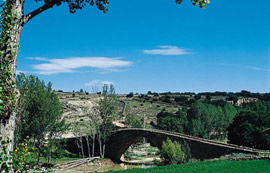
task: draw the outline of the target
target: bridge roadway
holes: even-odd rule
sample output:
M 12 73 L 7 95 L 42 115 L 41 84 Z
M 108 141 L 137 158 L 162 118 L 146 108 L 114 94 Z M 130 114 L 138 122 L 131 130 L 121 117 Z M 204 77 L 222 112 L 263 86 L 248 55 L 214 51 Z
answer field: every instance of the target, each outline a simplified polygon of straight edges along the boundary
M 116 162 L 121 162 L 120 158 L 125 152 L 131 144 L 135 143 L 139 138 L 144 137 L 151 143 L 151 145 L 156 147 L 161 148 L 163 141 L 169 138 L 174 141 L 183 142 L 183 140 L 187 142 L 191 150 L 192 157 L 196 159 L 202 160 L 207 159 L 217 158 L 223 155 L 234 153 L 236 153 L 259 154 L 260 150 L 255 149 L 226 143 L 203 139 L 198 137 L 191 136 L 178 133 L 160 130 L 147 129 L 133 128 L 129 128 L 123 129 L 117 131 L 111 136 L 106 145 L 106 157 L 111 159 Z

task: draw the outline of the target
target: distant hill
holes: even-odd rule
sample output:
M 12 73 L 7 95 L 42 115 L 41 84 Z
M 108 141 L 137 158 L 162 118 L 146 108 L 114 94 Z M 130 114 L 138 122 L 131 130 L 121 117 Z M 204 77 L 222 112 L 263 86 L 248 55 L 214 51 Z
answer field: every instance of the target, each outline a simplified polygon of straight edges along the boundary
M 198 93 L 198 94 L 189 92 L 183 93 L 173 93 L 169 92 L 163 93 L 148 92 L 147 94 L 135 94 L 131 93 L 118 95 L 119 101 L 120 99 L 118 106 L 119 114 L 123 114 L 119 121 L 121 123 L 125 124 L 125 115 L 131 114 L 141 119 L 145 118 L 146 127 L 152 129 L 151 122 L 156 122 L 156 115 L 164 109 L 169 112 L 176 112 L 180 108 L 184 107 L 188 109 L 194 102 L 198 101 L 207 102 L 212 104 L 219 105 L 230 103 L 236 106 L 240 106 L 246 103 L 253 102 L 259 100 L 263 100 L 270 101 L 270 93 L 252 93 L 244 90 L 238 93 L 216 92 L 210 92 Z M 73 124 L 80 121 L 83 122 L 87 122 L 89 119 L 86 114 L 85 110 L 90 110 L 97 104 L 99 99 L 101 98 L 101 94 L 92 94 L 80 92 L 68 92 L 56 91 L 57 94 L 60 100 L 63 105 L 64 111 L 63 116 L 67 122 Z M 71 132 L 67 135 L 72 136 Z

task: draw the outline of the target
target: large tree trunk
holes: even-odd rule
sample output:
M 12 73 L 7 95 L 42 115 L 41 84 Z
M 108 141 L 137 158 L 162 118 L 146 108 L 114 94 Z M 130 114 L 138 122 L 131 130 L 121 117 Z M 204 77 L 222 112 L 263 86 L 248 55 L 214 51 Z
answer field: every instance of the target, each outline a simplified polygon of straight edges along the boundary
M 3 22 L 12 22 L 15 24 L 7 28 L 2 28 L 1 39 L 0 51 L 5 52 L 0 58 L 1 65 L 4 65 L 4 70 L 1 70 L 0 73 L 2 75 L 1 82 L 5 96 L 13 98 L 13 100 L 3 98 L 4 103 L 4 112 L 0 116 L 0 135 L 5 140 L 9 139 L 10 141 L 8 148 L 9 152 L 13 150 L 14 139 L 15 123 L 17 112 L 16 108 L 18 101 L 18 93 L 16 89 L 16 74 L 17 52 L 20 38 L 23 25 L 23 6 L 24 0 L 8 0 L 5 9 L 10 7 L 12 11 L 5 11 L 4 14 L 5 15 L 9 14 L 10 15 L 14 14 L 15 15 L 11 20 L 5 21 L 5 18 L 3 18 Z M 2 76 L 6 75 L 6 79 Z M 8 31 L 12 33 L 8 34 Z M 9 72 L 6 71 L 9 70 Z

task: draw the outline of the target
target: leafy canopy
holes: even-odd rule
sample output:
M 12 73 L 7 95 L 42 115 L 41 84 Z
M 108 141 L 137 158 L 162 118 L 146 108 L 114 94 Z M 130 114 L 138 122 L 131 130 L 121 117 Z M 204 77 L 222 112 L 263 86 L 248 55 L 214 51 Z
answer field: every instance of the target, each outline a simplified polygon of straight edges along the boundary
M 97 8 L 105 13 L 108 11 L 108 8 L 105 6 L 109 5 L 109 0 L 35 0 L 36 2 L 43 1 L 44 1 L 45 4 L 54 4 L 58 6 L 62 4 L 63 3 L 68 3 L 69 10 L 71 13 L 75 13 L 77 11 L 75 10 L 80 10 L 86 6 L 86 5 L 90 5 L 92 6 L 96 5 Z M 194 5 L 198 5 L 202 8 L 206 8 L 206 5 L 210 3 L 210 0 L 191 0 L 192 4 Z M 181 4 L 183 0 L 176 0 L 176 4 Z

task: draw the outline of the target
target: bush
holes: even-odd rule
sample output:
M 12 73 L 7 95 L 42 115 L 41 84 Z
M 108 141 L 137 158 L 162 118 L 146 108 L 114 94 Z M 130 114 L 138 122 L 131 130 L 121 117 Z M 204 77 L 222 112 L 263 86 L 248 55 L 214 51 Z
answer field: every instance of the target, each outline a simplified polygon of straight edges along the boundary
M 142 123 L 136 116 L 131 114 L 127 114 L 126 119 L 126 123 L 133 128 L 142 128 Z
M 164 163 L 166 164 L 170 164 L 185 163 L 185 155 L 181 148 L 181 145 L 177 142 L 176 141 L 172 142 L 168 137 L 167 139 L 164 143 L 163 141 L 161 152 L 160 150 L 161 158 L 162 158 Z
M 196 95 L 193 97 L 197 100 L 200 100 L 201 99 L 201 95 Z
M 184 96 L 179 96 L 174 98 L 175 102 L 180 103 L 184 102 L 188 100 L 188 97 Z
M 133 92 L 131 92 L 125 96 L 128 98 L 132 98 L 134 96 Z

